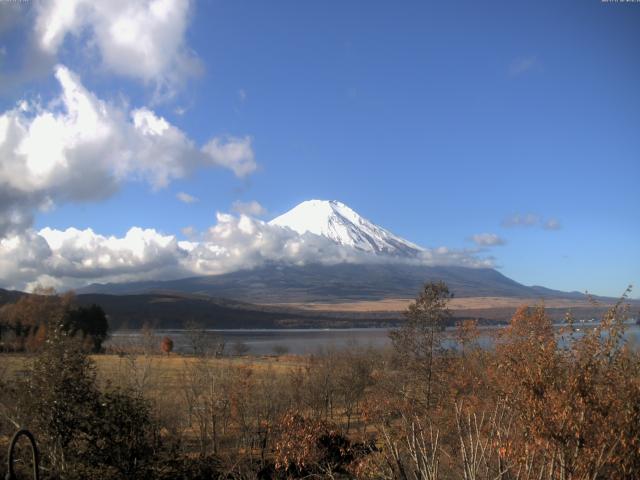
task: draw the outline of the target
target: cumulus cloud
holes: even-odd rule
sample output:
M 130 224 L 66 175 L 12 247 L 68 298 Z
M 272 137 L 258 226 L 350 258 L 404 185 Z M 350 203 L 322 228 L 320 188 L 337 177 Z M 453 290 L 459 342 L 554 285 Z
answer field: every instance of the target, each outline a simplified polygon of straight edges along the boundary
M 121 238 L 96 234 L 92 229 L 80 230 L 73 228 L 62 230 L 46 228 L 39 231 L 38 235 L 44 238 L 51 250 L 51 254 L 47 260 L 47 274 L 60 278 L 97 278 L 107 275 L 111 277 L 143 277 L 151 272 L 176 272 L 180 270 L 180 260 L 184 255 L 174 236 L 161 234 L 153 229 L 143 229 L 134 226 Z
M 34 32 L 39 49 L 54 58 L 67 39 L 78 43 L 80 52 L 91 57 L 97 56 L 105 70 L 155 84 L 158 94 L 171 95 L 175 87 L 179 86 L 187 76 L 197 73 L 201 68 L 197 58 L 186 45 L 185 34 L 189 21 L 191 4 L 189 0 L 112 0 L 106 1 L 80 0 L 43 0 L 37 4 Z
M 19 235 L 14 235 L 0 239 L 0 283 L 6 288 L 23 289 L 31 282 L 39 278 L 45 274 L 44 262 L 50 257 L 52 253 L 48 244 L 44 238 L 33 232 L 27 232 Z
M 471 237 L 472 241 L 479 246 L 494 246 L 503 245 L 506 243 L 505 240 L 498 235 L 493 233 L 479 233 L 481 234 L 476 234 Z
M 21 101 L 12 109 L 0 114 L 0 236 L 21 231 L 32 222 L 33 212 L 39 208 L 48 208 L 57 203 L 73 201 L 96 201 L 111 195 L 123 181 L 135 179 L 147 182 L 155 189 L 162 188 L 174 179 L 181 178 L 201 167 L 217 166 L 229 169 L 241 177 L 256 169 L 255 158 L 249 138 L 237 139 L 231 137 L 213 138 L 201 150 L 179 129 L 147 108 L 142 108 L 126 111 L 100 99 L 86 89 L 75 74 L 63 66 L 57 66 L 55 74 L 61 88 L 61 95 L 47 106 Z
M 362 260 L 364 254 L 338 245 L 325 238 L 311 234 L 299 235 L 291 230 L 271 225 L 244 215 L 236 216 L 218 213 L 216 224 L 208 230 L 200 241 L 179 241 L 172 235 L 164 235 L 152 229 L 131 228 L 124 237 L 103 236 L 90 229 L 82 230 L 71 228 L 64 230 L 45 228 L 37 232 L 32 230 L 0 240 L 0 284 L 7 288 L 27 288 L 38 283 L 55 286 L 59 288 L 74 288 L 93 282 L 116 282 L 149 279 L 168 279 L 196 275 L 219 274 L 239 269 L 252 268 L 270 262 L 279 262 L 298 265 L 319 260 L 328 263 Z
M 80 230 L 73 228 L 58 230 L 46 228 L 36 232 L 31 230 L 0 240 L 0 282 L 4 287 L 22 289 L 40 283 L 61 288 L 72 288 L 100 279 L 107 279 L 111 281 L 121 281 L 180 276 L 186 272 L 181 262 L 187 254 L 178 244 L 174 236 L 164 236 L 154 230 L 135 227 L 129 230 L 124 237 L 108 237 L 97 234 L 90 229 Z
M 363 253 L 350 249 L 346 249 L 323 237 L 311 234 L 300 235 L 290 229 L 272 225 L 245 215 L 236 216 L 228 214 L 218 213 L 216 224 L 205 233 L 204 238 L 190 253 L 190 269 L 197 274 L 222 273 L 226 271 L 256 267 L 263 264 L 273 262 L 301 265 L 314 262 L 335 263 L 350 261 L 364 260 Z
M 243 202 L 239 201 L 235 201 L 232 206 L 232 210 L 237 213 L 244 214 L 250 216 L 258 217 L 266 214 L 267 210 L 257 201 Z
M 444 247 L 423 250 L 417 258 L 401 260 L 372 255 L 350 247 L 339 245 L 328 239 L 311 233 L 299 234 L 290 229 L 270 224 L 247 216 L 218 213 L 216 224 L 209 228 L 197 241 L 193 239 L 195 231 L 189 230 L 191 240 L 179 241 L 174 235 L 165 235 L 153 229 L 131 228 L 123 237 L 105 236 L 88 229 L 82 230 L 71 228 L 64 230 L 45 228 L 37 232 L 30 230 L 0 240 L 0 285 L 6 288 L 26 289 L 39 283 L 61 289 L 78 287 L 94 282 L 120 282 L 153 279 L 172 279 L 196 275 L 218 274 L 275 263 L 293 265 L 301 265 L 320 262 L 326 264 L 402 261 L 427 265 L 455 265 L 473 267 L 493 267 L 492 259 L 478 257 L 479 251 L 473 249 L 455 250 Z
M 197 198 L 187 193 L 183 192 L 180 192 L 176 194 L 176 198 L 180 201 L 184 203 L 189 204 L 197 202 L 198 200 Z

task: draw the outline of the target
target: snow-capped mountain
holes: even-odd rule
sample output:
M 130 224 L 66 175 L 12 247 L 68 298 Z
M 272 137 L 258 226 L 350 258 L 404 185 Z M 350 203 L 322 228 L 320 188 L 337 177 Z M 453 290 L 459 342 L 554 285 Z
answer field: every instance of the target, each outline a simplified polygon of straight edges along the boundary
M 350 246 L 365 252 L 405 257 L 414 257 L 421 252 L 422 248 L 396 235 L 364 218 L 346 205 L 338 201 L 308 200 L 299 204 L 284 214 L 270 221 L 269 224 L 289 228 L 300 234 L 308 232 L 325 237 L 341 245 Z
M 75 291 L 82 294 L 108 294 L 110 298 L 90 296 L 85 297 L 87 303 L 111 302 L 115 295 L 134 295 L 175 293 L 182 299 L 163 304 L 162 313 L 152 313 L 159 318 L 178 318 L 185 316 L 208 315 L 206 322 L 211 318 L 211 298 L 266 304 L 313 302 L 322 303 L 334 303 L 395 298 L 413 298 L 427 281 L 444 281 L 457 297 L 497 297 L 582 299 L 582 294 L 557 291 L 535 286 L 531 287 L 520 284 L 492 268 L 479 268 L 455 265 L 438 265 L 417 261 L 404 261 L 418 257 L 429 259 L 428 251 L 398 236 L 362 217 L 343 203 L 336 201 L 308 200 L 269 222 L 273 227 L 255 232 L 257 228 L 265 226 L 262 222 L 245 217 L 240 219 L 243 235 L 270 235 L 275 238 L 297 239 L 293 232 L 300 235 L 319 235 L 338 244 L 358 249 L 370 255 L 391 257 L 392 261 L 366 261 L 366 255 L 353 256 L 359 261 L 350 262 L 324 263 L 309 256 L 305 262 L 294 262 L 268 257 L 260 264 L 237 268 L 226 273 L 194 276 L 172 280 L 150 280 L 122 283 L 92 284 Z M 229 315 L 229 325 L 247 326 L 245 317 L 264 325 L 292 326 L 301 320 L 300 313 L 260 310 L 260 314 L 236 314 L 238 309 L 233 305 L 233 315 Z M 129 298 L 118 300 L 110 313 L 135 322 L 140 318 L 140 309 Z M 496 315 L 492 306 L 491 313 L 479 308 L 474 314 L 488 319 Z M 292 229 L 283 236 L 282 227 Z M 510 310 L 501 320 L 512 315 Z M 143 300 L 150 305 L 155 303 L 150 300 Z M 315 242 L 324 247 L 326 242 Z M 274 248 L 278 253 L 278 243 Z M 135 301 L 143 301 L 140 296 Z

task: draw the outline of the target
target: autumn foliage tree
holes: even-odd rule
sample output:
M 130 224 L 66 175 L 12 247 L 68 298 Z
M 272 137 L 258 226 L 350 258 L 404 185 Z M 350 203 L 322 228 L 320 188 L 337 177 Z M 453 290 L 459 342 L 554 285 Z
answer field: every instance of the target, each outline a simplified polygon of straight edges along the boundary
M 570 321 L 559 339 L 542 305 L 534 308 L 523 307 L 518 310 L 498 342 L 494 385 L 513 413 L 517 434 L 504 448 L 515 465 L 533 464 L 548 479 L 631 478 L 640 471 L 640 364 L 637 353 L 630 350 L 624 342 L 624 310 L 619 302 L 606 314 L 598 327 L 583 334 L 577 334 Z
M 332 424 L 322 420 L 306 418 L 298 413 L 288 412 L 280 419 L 279 426 L 280 430 L 274 444 L 274 455 L 277 478 L 354 478 L 348 474 L 351 466 L 355 461 L 369 453 L 371 446 L 361 444 L 356 446 Z
M 612 307 L 595 328 L 575 329 L 571 316 L 562 328 L 553 325 L 543 305 L 518 308 L 507 327 L 499 329 L 492 349 L 478 349 L 478 330 L 474 322 L 461 322 L 449 338 L 451 343 L 447 349 L 437 325 L 447 318 L 447 290 L 437 285 L 429 285 L 407 312 L 407 324 L 391 338 L 401 362 L 387 375 L 384 393 L 370 402 L 378 412 L 377 425 L 383 440 L 382 456 L 386 459 L 378 470 L 379 478 L 462 478 L 472 480 L 502 479 L 585 480 L 638 478 L 640 470 L 640 357 L 637 350 L 627 344 L 624 336 L 626 312 L 624 297 Z M 400 399 L 418 393 L 422 382 L 427 401 L 401 402 L 390 400 L 385 410 L 385 397 L 400 391 Z
M 3 305 L 0 309 L 0 323 L 3 334 L 3 346 L 5 350 L 24 351 L 35 351 L 42 346 L 46 337 L 46 333 L 50 326 L 61 322 L 66 311 L 72 303 L 73 294 L 57 295 L 54 289 L 46 288 L 37 288 L 33 293 L 23 295 L 14 303 Z
M 160 347 L 162 352 L 168 355 L 173 351 L 174 344 L 172 339 L 170 337 L 166 336 L 162 339 Z
M 103 343 L 107 338 L 109 327 L 106 315 L 102 308 L 96 304 L 86 307 L 78 305 L 75 295 L 71 292 L 59 294 L 52 288 L 37 288 L 33 293 L 22 295 L 16 302 L 2 306 L 0 310 L 0 330 L 3 334 L 3 346 L 5 350 L 23 351 L 34 352 L 41 349 L 50 332 L 61 327 L 70 337 L 77 337 L 85 343 L 86 348 L 96 352 L 100 351 Z

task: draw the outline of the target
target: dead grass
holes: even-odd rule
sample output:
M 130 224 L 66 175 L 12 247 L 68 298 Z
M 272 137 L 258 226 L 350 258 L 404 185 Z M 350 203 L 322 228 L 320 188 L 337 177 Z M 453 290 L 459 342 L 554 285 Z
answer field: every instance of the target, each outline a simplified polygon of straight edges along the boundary
M 408 298 L 393 298 L 374 301 L 364 301 L 337 303 L 300 303 L 278 304 L 282 306 L 292 307 L 314 311 L 351 312 L 399 312 L 405 310 L 413 300 Z M 509 308 L 516 309 L 521 305 L 538 303 L 539 299 L 512 297 L 469 297 L 465 298 L 453 298 L 448 306 L 455 312 L 463 312 L 464 310 L 479 309 Z M 592 306 L 588 300 L 558 299 L 549 299 L 544 301 L 546 308 L 587 308 Z
M 182 383 L 182 377 L 186 367 L 193 363 L 202 360 L 195 357 L 176 354 L 166 355 L 144 355 L 124 356 L 113 354 L 91 355 L 96 365 L 98 378 L 101 383 L 107 382 L 116 383 L 122 375 L 133 374 L 132 368 L 140 370 L 144 368 L 151 372 L 156 381 L 161 379 L 163 385 L 169 388 L 176 387 Z M 209 359 L 205 361 L 213 367 L 246 367 L 257 373 L 268 371 L 285 374 L 304 365 L 305 361 L 303 357 L 291 355 L 281 356 L 256 356 L 228 357 L 217 359 Z M 0 379 L 12 379 L 19 378 L 25 375 L 30 363 L 34 356 L 23 354 L 0 354 Z

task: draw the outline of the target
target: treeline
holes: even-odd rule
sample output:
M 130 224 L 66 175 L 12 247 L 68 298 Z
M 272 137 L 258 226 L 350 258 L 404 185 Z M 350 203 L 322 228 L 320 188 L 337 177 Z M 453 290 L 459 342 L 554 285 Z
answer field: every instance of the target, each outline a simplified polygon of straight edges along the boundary
M 0 352 L 36 352 L 42 349 L 52 329 L 59 329 L 69 336 L 81 339 L 85 347 L 94 353 L 102 350 L 102 344 L 107 338 L 109 326 L 105 312 L 100 306 L 93 304 L 86 306 L 77 305 L 75 294 L 71 293 L 59 295 L 52 289 L 40 288 L 28 295 L 23 295 L 14 302 L 0 306 Z
M 457 325 L 457 348 L 451 349 L 442 327 L 450 321 L 448 288 L 442 284 L 428 284 L 406 313 L 405 325 L 392 334 L 393 348 L 387 351 L 356 347 L 301 358 L 285 357 L 266 366 L 246 365 L 237 360 L 215 358 L 214 349 L 199 347 L 197 356 L 177 357 L 121 354 L 102 379 L 83 348 L 65 332 L 51 329 L 45 346 L 23 379 L 0 386 L 1 432 L 7 435 L 18 423 L 34 430 L 43 454 L 43 475 L 48 478 L 235 479 L 353 478 L 362 479 L 568 480 L 637 479 L 640 471 L 640 356 L 624 339 L 626 311 L 623 300 L 608 311 L 597 328 L 579 333 L 568 316 L 565 328 L 557 332 L 542 307 L 521 307 L 495 340 L 495 349 L 480 349 L 478 325 L 470 320 Z

